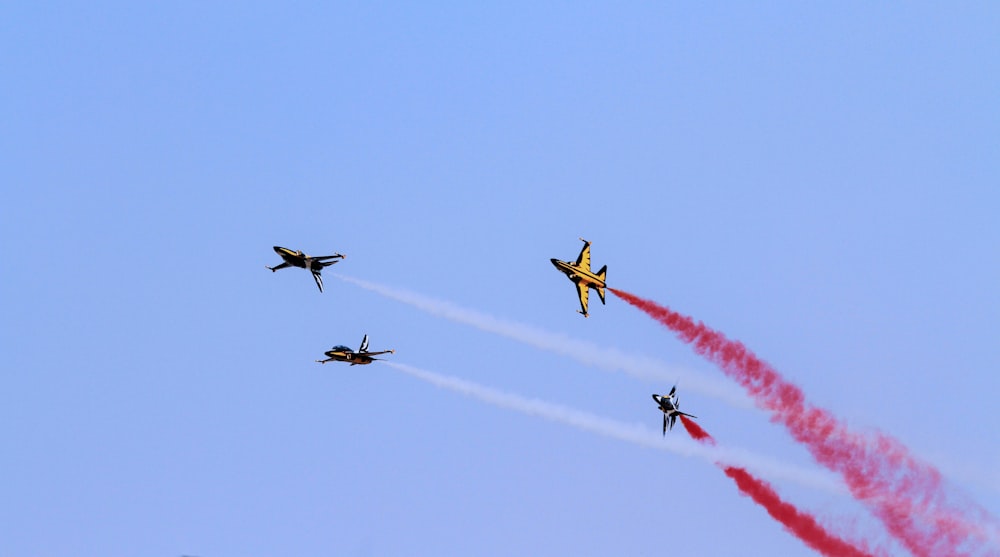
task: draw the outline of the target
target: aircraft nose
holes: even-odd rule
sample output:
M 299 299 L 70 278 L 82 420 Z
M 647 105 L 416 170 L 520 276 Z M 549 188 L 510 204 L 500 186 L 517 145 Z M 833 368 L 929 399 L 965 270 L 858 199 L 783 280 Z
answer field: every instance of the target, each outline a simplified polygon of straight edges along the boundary
M 550 260 L 553 265 L 558 268 L 559 266 L 560 261 L 558 259 L 552 258 Z
M 280 246 L 273 246 L 273 250 L 277 253 L 282 253 L 283 248 Z

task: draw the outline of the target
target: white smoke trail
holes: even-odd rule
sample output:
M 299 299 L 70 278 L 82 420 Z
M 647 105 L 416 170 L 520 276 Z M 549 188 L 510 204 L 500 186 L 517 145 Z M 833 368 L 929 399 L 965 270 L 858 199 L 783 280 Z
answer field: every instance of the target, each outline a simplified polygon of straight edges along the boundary
M 448 389 L 493 405 L 572 426 L 587 431 L 649 448 L 668 451 L 687 457 L 697 457 L 715 463 L 721 463 L 744 467 L 758 475 L 772 479 L 781 479 L 838 494 L 847 494 L 845 488 L 830 473 L 802 469 L 743 450 L 706 445 L 692 441 L 685 436 L 674 436 L 663 438 L 656 432 L 637 424 L 628 424 L 539 399 L 525 397 L 512 393 L 499 390 L 456 377 L 443 375 L 402 364 L 387 361 L 383 363 L 391 368 L 440 387 Z
M 499 318 L 477 311 L 408 291 L 390 287 L 334 273 L 334 277 L 389 298 L 406 304 L 436 316 L 467 325 L 573 359 L 583 364 L 605 370 L 621 372 L 642 379 L 660 383 L 671 383 L 679 379 L 683 382 L 683 388 L 720 399 L 736 407 L 753 408 L 753 404 L 747 396 L 733 384 L 702 375 L 649 358 L 580 340 L 525 324 Z

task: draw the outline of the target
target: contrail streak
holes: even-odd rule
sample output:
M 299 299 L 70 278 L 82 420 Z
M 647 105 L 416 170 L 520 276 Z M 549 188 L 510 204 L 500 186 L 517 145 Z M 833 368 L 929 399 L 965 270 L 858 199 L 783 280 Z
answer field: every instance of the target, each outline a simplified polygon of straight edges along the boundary
M 825 473 L 801 469 L 758 455 L 743 450 L 700 445 L 682 437 L 661 438 L 657 433 L 637 424 L 629 424 L 588 413 L 565 406 L 496 389 L 452 376 L 443 375 L 402 364 L 384 361 L 386 366 L 429 383 L 493 405 L 572 426 L 582 430 L 649 448 L 668 451 L 685 457 L 697 457 L 714 463 L 724 462 L 747 467 L 769 477 L 788 481 L 838 494 L 845 493 L 842 485 Z
M 869 557 L 873 555 L 869 549 L 850 542 L 824 528 L 814 516 L 797 508 L 792 504 L 782 499 L 770 484 L 752 475 L 742 467 L 720 464 L 719 466 L 727 476 L 734 480 L 739 490 L 764 508 L 770 516 L 779 522 L 791 533 L 811 548 L 829 557 Z M 685 429 L 694 440 L 713 447 L 716 443 L 714 438 L 695 422 L 682 415 L 680 419 Z
M 882 522 L 890 533 L 912 553 L 919 556 L 966 555 L 997 555 L 1000 548 L 989 540 L 997 522 L 981 507 L 948 489 L 937 469 L 913 455 L 901 442 L 882 432 L 856 433 L 829 411 L 815 406 L 807 401 L 803 392 L 743 345 L 706 326 L 657 303 L 617 289 L 608 289 L 625 301 L 641 310 L 672 331 L 700 355 L 719 366 L 725 374 L 740 383 L 760 406 L 771 413 L 772 420 L 785 426 L 794 439 L 805 446 L 819 463 L 841 475 L 854 497 L 868 507 Z
M 529 325 L 499 318 L 474 310 L 412 292 L 333 273 L 334 277 L 367 290 L 414 307 L 427 313 L 527 344 L 536 348 L 568 357 L 589 366 L 609 371 L 622 372 L 637 378 L 659 383 L 673 382 L 680 378 L 686 390 L 693 391 L 720 399 L 735 407 L 754 408 L 753 403 L 738 389 L 729 384 L 648 358 L 634 355 L 620 350 L 572 338 L 566 335 L 548 331 Z

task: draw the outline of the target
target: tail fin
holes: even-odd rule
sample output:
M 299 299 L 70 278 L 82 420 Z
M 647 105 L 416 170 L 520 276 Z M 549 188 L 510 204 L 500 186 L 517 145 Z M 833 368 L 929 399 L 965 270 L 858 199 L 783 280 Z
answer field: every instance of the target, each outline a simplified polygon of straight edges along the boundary
M 320 273 L 321 271 L 321 267 L 317 268 L 312 268 L 311 271 L 313 277 L 318 287 L 320 292 L 323 292 L 323 280 Z
M 605 282 L 606 280 L 607 265 L 604 265 L 597 274 L 598 278 L 600 278 L 602 282 Z M 603 305 L 605 303 L 605 287 L 596 288 Z

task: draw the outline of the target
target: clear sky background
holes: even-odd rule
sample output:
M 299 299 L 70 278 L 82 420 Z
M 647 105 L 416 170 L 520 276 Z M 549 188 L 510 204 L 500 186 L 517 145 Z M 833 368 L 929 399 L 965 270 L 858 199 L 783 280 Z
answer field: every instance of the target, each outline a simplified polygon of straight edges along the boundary
M 955 489 L 1000 516 L 1000 433 L 996 426 L 1000 317 L 1000 8 L 994 3 L 700 5 L 578 2 L 255 3 L 14 2 L 0 16 L 0 211 L 3 373 L 0 377 L 0 553 L 11 555 L 262 557 L 284 555 L 812 555 L 709 463 L 610 439 L 464 398 L 383 366 L 351 367 L 313 363 L 334 344 L 356 345 L 369 333 L 372 349 L 395 348 L 393 360 L 647 427 L 657 436 L 661 418 L 649 396 L 671 386 L 604 371 L 419 311 L 333 278 L 331 271 L 413 291 L 723 380 L 722 374 L 654 322 L 612 296 L 582 319 L 572 286 L 547 260 L 575 258 L 585 236 L 612 286 L 655 299 L 742 340 L 820 403 L 860 429 L 881 428 L 942 469 Z M 681 383 L 683 404 L 719 442 L 816 470 L 807 452 L 764 415 L 688 389 Z M 884 543 L 882 526 L 850 498 L 776 479 L 777 490 L 840 531 Z M 348 258 L 328 271 L 322 295 L 302 269 L 268 273 L 276 245 Z

